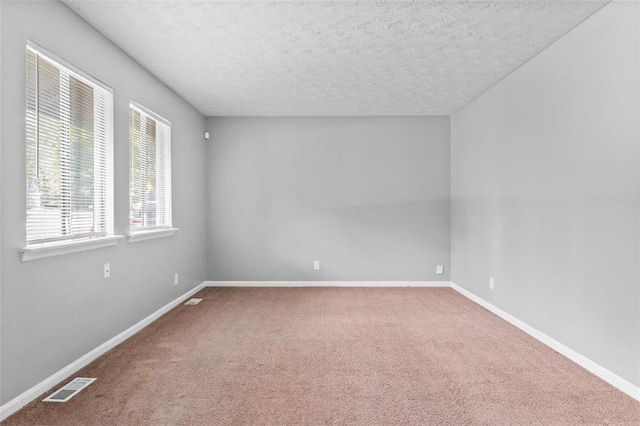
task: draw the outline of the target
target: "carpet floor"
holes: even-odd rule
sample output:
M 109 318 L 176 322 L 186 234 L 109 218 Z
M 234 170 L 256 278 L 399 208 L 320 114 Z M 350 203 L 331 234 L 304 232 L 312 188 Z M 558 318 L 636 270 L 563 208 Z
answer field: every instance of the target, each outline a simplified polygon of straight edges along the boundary
M 31 425 L 477 425 L 640 425 L 640 404 L 549 348 L 449 288 L 205 288 L 196 297 L 205 298 L 198 306 L 179 306 L 75 375 L 98 379 L 66 404 L 34 401 L 5 421 L 2 426 Z

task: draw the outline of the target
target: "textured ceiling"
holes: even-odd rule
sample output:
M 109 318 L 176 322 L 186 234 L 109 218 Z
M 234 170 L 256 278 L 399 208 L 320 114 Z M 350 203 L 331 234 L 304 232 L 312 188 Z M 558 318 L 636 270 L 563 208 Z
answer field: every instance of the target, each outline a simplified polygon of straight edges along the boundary
M 66 4 L 207 116 L 336 115 L 446 115 L 465 105 L 604 5 L 609 0 L 508 0 L 476 1 L 472 0 L 390 1 L 237 1 L 231 2 L 201 1 L 65 0 Z

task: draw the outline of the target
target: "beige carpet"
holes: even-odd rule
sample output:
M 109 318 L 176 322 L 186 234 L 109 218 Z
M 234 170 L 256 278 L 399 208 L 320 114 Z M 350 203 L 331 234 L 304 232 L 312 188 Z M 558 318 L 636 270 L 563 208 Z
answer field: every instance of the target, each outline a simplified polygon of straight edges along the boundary
M 199 305 L 178 307 L 80 372 L 75 376 L 96 377 L 97 381 L 65 404 L 34 402 L 7 420 L 6 425 L 302 425 L 342 424 L 352 425 L 640 425 L 640 404 L 577 365 L 450 289 L 418 288 L 207 288 L 197 295 L 205 298 Z

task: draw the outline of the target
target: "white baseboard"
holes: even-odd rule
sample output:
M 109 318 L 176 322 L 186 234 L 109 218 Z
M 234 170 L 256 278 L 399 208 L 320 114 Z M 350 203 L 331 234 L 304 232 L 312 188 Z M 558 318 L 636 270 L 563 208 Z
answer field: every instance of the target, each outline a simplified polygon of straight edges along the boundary
M 451 283 L 451 287 L 459 293 L 503 319 L 569 359 L 618 389 L 640 402 L 640 387 L 635 385 L 561 343 L 547 335 L 524 322 L 505 312 L 483 299 L 454 283 Z
M 451 287 L 450 281 L 206 281 L 205 285 L 211 287 Z
M 198 292 L 206 286 L 205 281 L 194 288 L 170 302 L 150 315 L 84 355 L 47 378 L 24 392 L 0 407 L 0 421 L 2 421 L 62 381 L 121 343 L 129 338 L 181 303 L 185 299 Z

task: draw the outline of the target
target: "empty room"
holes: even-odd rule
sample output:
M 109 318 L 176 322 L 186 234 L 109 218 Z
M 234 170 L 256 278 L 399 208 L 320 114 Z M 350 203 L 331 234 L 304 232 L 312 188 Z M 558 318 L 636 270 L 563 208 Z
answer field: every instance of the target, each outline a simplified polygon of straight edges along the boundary
M 288 0 L 0 0 L 0 421 L 2 425 L 487 425 L 640 425 L 640 3 L 632 0 L 426 0 L 422 1 Z

